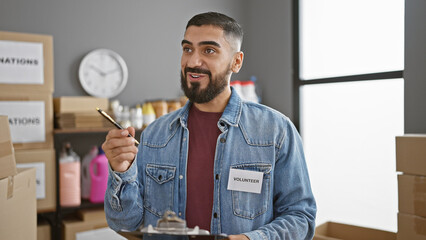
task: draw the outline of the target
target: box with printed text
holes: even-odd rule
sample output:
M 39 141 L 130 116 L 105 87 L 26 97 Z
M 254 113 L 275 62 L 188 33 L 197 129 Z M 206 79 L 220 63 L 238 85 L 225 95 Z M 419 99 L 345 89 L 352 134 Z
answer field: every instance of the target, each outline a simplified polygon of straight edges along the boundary
M 9 32 L 0 31 L 0 89 L 7 92 L 47 93 L 51 94 L 54 90 L 53 57 L 53 37 L 49 35 Z
M 27 149 L 25 150 L 15 150 L 15 156 L 17 168 L 27 168 L 32 167 L 36 169 L 36 186 L 37 208 L 38 213 L 56 211 L 56 186 L 55 149 Z
M 1 89 L 0 92 L 0 115 L 7 115 L 9 119 L 9 124 L 14 150 L 23 149 L 53 148 L 53 113 L 52 94 L 29 94 L 17 92 L 8 92 Z

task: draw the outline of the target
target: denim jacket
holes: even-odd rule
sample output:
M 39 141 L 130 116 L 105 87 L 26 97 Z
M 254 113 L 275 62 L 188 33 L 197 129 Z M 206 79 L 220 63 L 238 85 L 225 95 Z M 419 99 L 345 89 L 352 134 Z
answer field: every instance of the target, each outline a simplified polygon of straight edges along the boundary
M 243 101 L 233 89 L 230 99 L 217 125 L 221 132 L 217 140 L 214 164 L 214 181 L 213 206 L 211 220 L 211 233 L 216 234 L 222 233 L 231 234 L 244 234 L 251 239 L 312 239 L 315 227 L 316 205 L 311 188 L 301 140 L 297 131 L 289 119 L 277 111 L 260 104 Z M 110 169 L 107 190 L 105 196 L 105 212 L 109 226 L 115 230 L 135 230 L 141 226 L 155 225 L 166 210 L 172 210 L 185 220 L 186 208 L 186 175 L 189 133 L 187 127 L 188 113 L 191 105 L 189 101 L 183 108 L 163 116 L 152 123 L 143 131 L 136 159 L 125 173 L 114 172 Z M 263 178 L 260 194 L 227 190 L 230 168 L 262 172 Z

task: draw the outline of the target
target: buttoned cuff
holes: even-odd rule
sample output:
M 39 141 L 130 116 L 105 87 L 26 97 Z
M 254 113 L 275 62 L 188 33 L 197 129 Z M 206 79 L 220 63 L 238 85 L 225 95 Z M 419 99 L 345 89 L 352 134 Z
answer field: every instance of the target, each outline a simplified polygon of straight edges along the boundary
M 136 181 L 137 175 L 138 174 L 136 160 L 137 159 L 135 156 L 135 160 L 132 163 L 130 167 L 124 172 L 120 172 L 114 171 L 111 167 L 109 163 L 108 165 L 109 171 L 112 181 L 115 186 L 121 185 L 123 183 L 130 183 Z

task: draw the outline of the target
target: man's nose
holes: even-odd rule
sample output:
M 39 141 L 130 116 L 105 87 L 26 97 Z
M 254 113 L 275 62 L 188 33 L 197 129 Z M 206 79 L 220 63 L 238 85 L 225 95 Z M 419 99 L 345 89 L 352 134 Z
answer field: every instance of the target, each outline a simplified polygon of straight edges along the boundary
M 196 51 L 194 52 L 193 53 L 188 60 L 187 66 L 190 67 L 198 67 L 202 65 L 203 63 L 202 58 L 198 52 Z

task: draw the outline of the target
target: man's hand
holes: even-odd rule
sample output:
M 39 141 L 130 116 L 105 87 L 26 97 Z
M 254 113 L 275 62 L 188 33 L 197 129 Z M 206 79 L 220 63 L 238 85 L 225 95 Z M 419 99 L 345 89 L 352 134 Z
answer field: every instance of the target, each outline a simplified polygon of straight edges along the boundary
M 111 167 L 114 171 L 121 172 L 125 172 L 131 165 L 135 157 L 138 150 L 135 144 L 134 138 L 128 136 L 129 132 L 134 137 L 135 131 L 133 127 L 130 127 L 124 130 L 114 129 L 109 131 L 106 137 L 105 141 L 102 145 L 102 149 L 103 149 Z
M 250 239 L 246 236 L 241 234 L 239 235 L 232 235 L 228 236 L 228 239 L 231 240 L 248 240 Z

